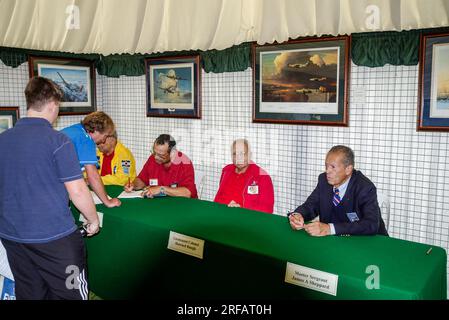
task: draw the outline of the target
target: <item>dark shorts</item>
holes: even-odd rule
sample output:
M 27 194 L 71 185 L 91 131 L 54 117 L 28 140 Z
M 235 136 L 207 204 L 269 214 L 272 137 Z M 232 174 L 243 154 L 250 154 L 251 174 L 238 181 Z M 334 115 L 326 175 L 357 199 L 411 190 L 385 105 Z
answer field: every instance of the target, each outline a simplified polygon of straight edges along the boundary
M 36 300 L 49 299 L 88 300 L 88 290 L 86 256 L 86 251 L 83 238 L 78 230 L 76 231 L 63 238 L 46 243 L 31 244 L 27 243 L 20 243 L 4 239 L 1 240 L 6 250 L 11 270 L 14 275 L 16 299 Z

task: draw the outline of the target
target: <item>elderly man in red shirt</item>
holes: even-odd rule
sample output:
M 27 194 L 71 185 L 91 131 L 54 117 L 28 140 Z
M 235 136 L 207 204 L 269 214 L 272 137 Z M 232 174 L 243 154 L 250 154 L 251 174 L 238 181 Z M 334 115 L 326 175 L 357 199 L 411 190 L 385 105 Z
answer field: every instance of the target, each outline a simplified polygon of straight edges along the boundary
M 230 207 L 241 207 L 253 210 L 262 211 L 268 213 L 273 213 L 274 199 L 274 191 L 271 179 L 267 172 L 250 160 L 251 158 L 248 141 L 245 139 L 238 139 L 233 142 L 232 147 L 232 156 L 233 164 L 230 164 L 223 168 L 221 176 L 219 189 L 215 197 L 214 201 L 219 203 L 226 204 Z
M 186 155 L 181 152 L 176 150 L 176 141 L 169 134 L 162 134 L 154 142 L 152 154 L 147 161 L 138 176 L 132 182 L 125 185 L 124 190 L 128 192 L 144 188 L 143 196 L 151 198 L 155 196 L 172 196 L 197 198 L 197 192 L 194 179 L 194 170 L 192 162 Z

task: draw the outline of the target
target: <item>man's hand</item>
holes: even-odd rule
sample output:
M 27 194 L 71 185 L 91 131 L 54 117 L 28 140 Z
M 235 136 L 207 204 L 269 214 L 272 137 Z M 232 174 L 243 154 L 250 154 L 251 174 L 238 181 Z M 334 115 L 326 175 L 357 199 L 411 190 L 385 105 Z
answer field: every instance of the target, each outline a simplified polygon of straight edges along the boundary
M 154 186 L 150 187 L 146 187 L 142 193 L 142 197 L 147 198 L 153 198 L 155 194 L 156 195 L 160 193 L 161 193 L 161 186 Z
M 289 218 L 290 226 L 295 230 L 299 230 L 304 228 L 304 220 L 301 214 L 299 213 L 294 213 L 289 216 Z
M 153 198 L 153 195 L 158 193 L 157 192 L 154 188 L 160 188 L 158 187 L 145 187 L 141 195 L 144 198 Z
M 121 205 L 121 201 L 117 198 L 113 198 L 109 199 L 106 203 L 103 204 L 109 208 L 115 207 L 119 207 Z
M 87 226 L 86 230 L 87 232 L 87 236 L 90 237 L 94 235 L 99 232 L 99 223 L 88 223 Z
M 124 185 L 124 191 L 127 192 L 132 192 L 134 189 L 134 187 L 132 183 L 128 183 Z
M 316 221 L 308 224 L 304 226 L 304 228 L 307 233 L 312 236 L 325 236 L 330 235 L 330 228 L 329 224 L 318 222 L 320 221 Z
M 238 203 L 233 200 L 228 204 L 228 207 L 241 207 Z

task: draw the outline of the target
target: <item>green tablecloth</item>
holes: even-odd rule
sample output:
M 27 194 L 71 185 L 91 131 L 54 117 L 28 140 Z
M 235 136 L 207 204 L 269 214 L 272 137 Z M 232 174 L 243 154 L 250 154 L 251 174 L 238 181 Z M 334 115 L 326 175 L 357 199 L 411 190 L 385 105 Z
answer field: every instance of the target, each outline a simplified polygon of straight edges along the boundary
M 303 231 L 292 231 L 285 217 L 236 208 L 231 208 L 211 202 L 192 199 L 166 197 L 154 199 L 122 199 L 122 207 L 109 209 L 102 205 L 97 205 L 97 210 L 104 213 L 103 228 L 99 234 L 87 240 L 90 289 L 104 299 L 150 298 L 260 298 L 283 299 L 446 299 L 446 252 L 442 248 L 383 236 L 311 237 Z M 287 262 L 338 275 L 337 296 L 331 295 L 284 282 Z M 205 240 L 203 260 L 167 249 L 170 231 Z M 365 283 L 370 274 L 366 273 L 366 268 L 371 265 L 377 266 L 379 270 L 380 289 L 368 289 Z M 117 195 L 123 189 L 116 187 L 108 187 L 109 195 Z M 431 246 L 431 252 L 426 254 Z

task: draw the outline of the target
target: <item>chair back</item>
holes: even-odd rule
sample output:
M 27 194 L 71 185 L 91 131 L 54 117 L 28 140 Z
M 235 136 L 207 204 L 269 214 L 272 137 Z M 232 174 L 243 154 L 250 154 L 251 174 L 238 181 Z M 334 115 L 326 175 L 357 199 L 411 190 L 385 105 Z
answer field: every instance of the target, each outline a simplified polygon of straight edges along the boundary
M 204 189 L 205 179 L 206 177 L 204 171 L 199 170 L 195 170 L 195 182 L 199 199 L 203 198 L 202 197 L 203 189 Z
M 381 213 L 381 215 L 385 223 L 385 226 L 388 232 L 389 229 L 390 213 L 390 201 L 387 195 L 381 191 L 377 190 L 377 198 Z

